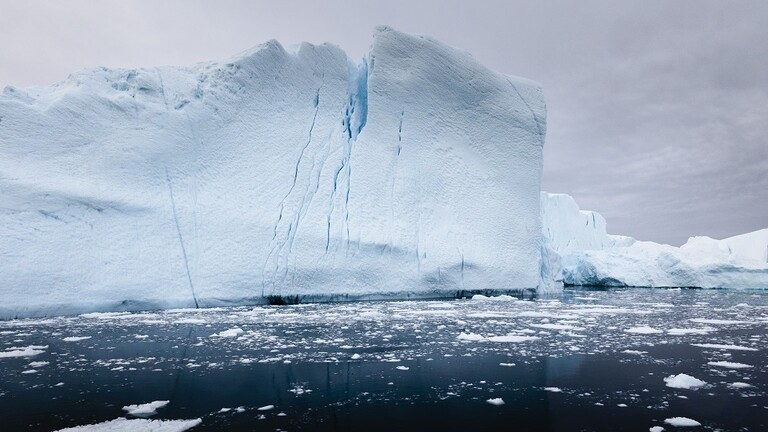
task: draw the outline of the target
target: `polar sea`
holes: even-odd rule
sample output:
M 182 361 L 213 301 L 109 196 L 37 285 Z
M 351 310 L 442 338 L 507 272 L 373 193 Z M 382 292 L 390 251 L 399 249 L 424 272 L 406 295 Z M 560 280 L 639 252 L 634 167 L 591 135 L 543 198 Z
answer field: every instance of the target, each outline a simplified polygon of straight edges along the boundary
M 679 430 L 768 431 L 768 290 L 626 289 L 567 288 L 557 294 L 462 298 L 437 300 L 307 304 L 84 314 L 76 316 L 0 321 L 0 420 L 3 430 L 51 431 L 152 430 L 389 431 L 393 430 L 642 431 Z

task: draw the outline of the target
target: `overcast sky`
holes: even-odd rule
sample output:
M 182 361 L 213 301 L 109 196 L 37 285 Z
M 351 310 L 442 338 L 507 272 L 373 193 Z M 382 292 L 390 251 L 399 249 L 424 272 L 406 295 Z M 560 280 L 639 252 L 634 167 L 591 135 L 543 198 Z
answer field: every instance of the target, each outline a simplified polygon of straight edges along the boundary
M 430 35 L 463 50 L 495 70 L 536 80 L 544 86 L 548 109 L 548 130 L 544 166 L 543 190 L 573 194 L 583 209 L 597 210 L 607 218 L 609 232 L 634 236 L 640 239 L 680 244 L 694 234 L 720 238 L 768 227 L 768 1 L 530 1 L 303 1 L 74 1 L 0 0 L 0 87 L 48 84 L 64 79 L 70 72 L 90 66 L 129 67 L 186 64 L 226 57 L 273 38 L 287 45 L 303 41 L 336 43 L 357 59 L 367 51 L 375 25 L 387 24 L 406 32 Z

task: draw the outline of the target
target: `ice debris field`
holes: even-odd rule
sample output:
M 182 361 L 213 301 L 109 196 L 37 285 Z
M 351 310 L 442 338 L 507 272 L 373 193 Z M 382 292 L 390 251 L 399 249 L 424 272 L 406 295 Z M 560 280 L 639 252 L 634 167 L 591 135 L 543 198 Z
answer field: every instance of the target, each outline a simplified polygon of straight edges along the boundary
M 49 430 L 79 426 L 79 430 L 215 430 L 253 427 L 326 430 L 337 428 L 393 430 L 429 419 L 427 431 L 446 427 L 480 428 L 512 421 L 522 430 L 632 430 L 700 424 L 707 430 L 766 430 L 768 426 L 768 362 L 765 352 L 768 335 L 768 293 L 762 291 L 653 289 L 565 290 L 557 295 L 530 297 L 499 296 L 445 301 L 369 302 L 172 310 L 137 313 L 91 313 L 78 316 L 0 321 L 0 411 L 16 414 L 5 421 L 19 430 Z M 376 424 L 370 424 L 371 413 L 379 413 Z M 382 411 L 398 414 L 381 419 Z

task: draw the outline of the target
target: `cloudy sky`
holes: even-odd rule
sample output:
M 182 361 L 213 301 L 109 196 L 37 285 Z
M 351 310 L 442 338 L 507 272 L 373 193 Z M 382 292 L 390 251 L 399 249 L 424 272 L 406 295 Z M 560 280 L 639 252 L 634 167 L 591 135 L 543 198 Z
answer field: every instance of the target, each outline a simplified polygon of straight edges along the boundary
M 76 1 L 0 0 L 0 87 L 48 84 L 63 79 L 72 71 L 92 66 L 132 67 L 190 63 L 227 57 L 274 37 L 287 45 L 303 41 L 336 43 L 354 57 L 362 57 L 369 47 L 373 27 L 384 23 L 406 32 L 430 35 L 466 51 L 495 70 L 534 79 L 544 86 L 549 112 L 543 184 L 544 190 L 570 193 L 585 208 L 600 211 L 609 222 L 609 231 L 678 245 L 694 234 L 719 238 L 768 227 L 768 1 L 681 0 L 675 1 L 452 1 L 448 0 L 330 1 Z

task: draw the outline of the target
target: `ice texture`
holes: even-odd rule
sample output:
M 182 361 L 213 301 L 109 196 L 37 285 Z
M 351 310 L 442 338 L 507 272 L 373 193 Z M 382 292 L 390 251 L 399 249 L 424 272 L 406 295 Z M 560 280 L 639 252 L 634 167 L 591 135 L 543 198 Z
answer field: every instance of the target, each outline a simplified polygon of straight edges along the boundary
M 539 284 L 540 232 L 539 197 L 546 110 L 539 84 L 491 71 L 466 54 L 432 39 L 381 27 L 376 30 L 370 52 L 357 63 L 336 46 L 303 44 L 288 50 L 274 40 L 227 60 L 184 67 L 84 70 L 53 86 L 22 89 L 7 86 L 0 97 L 0 267 L 3 298 L 0 317 L 253 303 L 274 296 L 358 297 L 403 292 L 425 294 L 438 291 L 534 288 Z
M 607 234 L 605 219 L 597 213 L 580 210 L 573 198 L 567 195 L 541 192 L 542 237 L 541 286 L 551 288 L 568 285 L 662 287 L 741 288 L 768 289 L 768 228 L 720 240 L 704 236 L 692 237 L 680 247 L 646 241 L 638 241 L 630 237 Z

